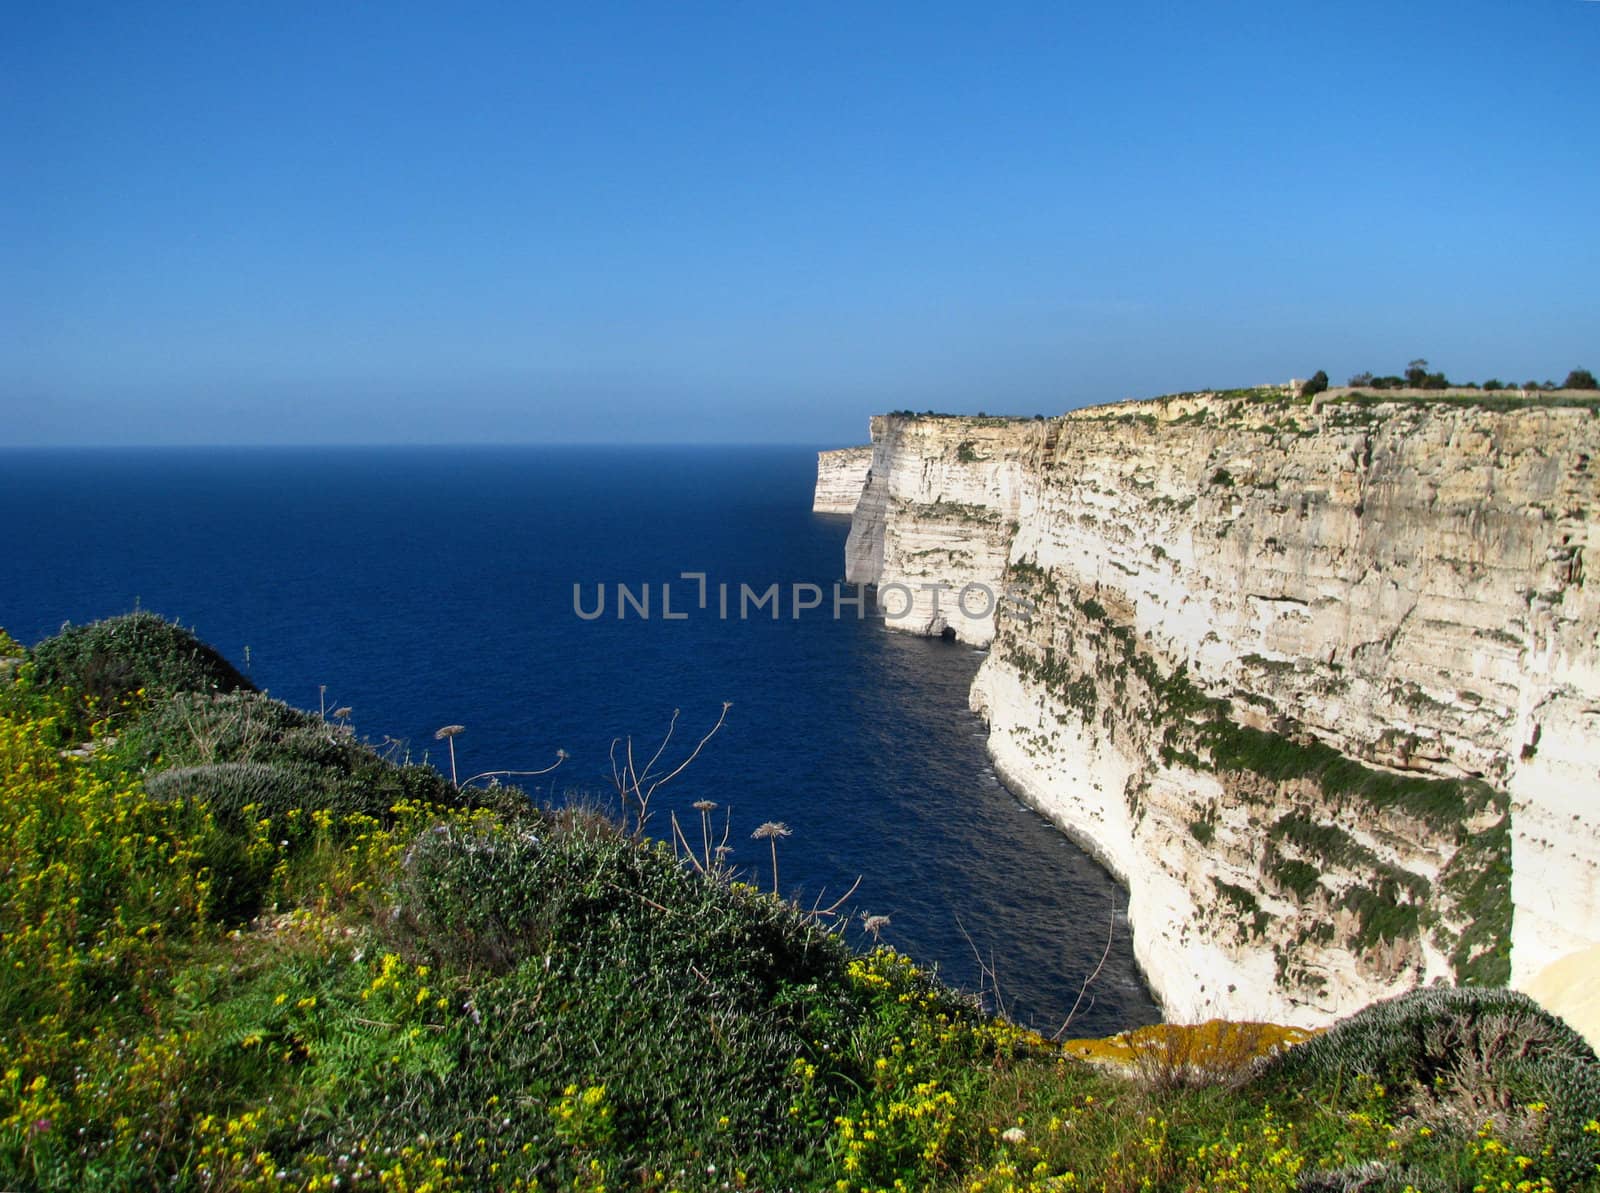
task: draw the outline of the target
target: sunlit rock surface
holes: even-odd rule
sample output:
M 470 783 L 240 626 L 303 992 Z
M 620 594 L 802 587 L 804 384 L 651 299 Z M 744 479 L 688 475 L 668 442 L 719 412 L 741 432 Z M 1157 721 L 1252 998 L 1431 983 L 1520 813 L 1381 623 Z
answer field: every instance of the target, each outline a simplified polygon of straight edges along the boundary
M 818 452 L 818 467 L 813 508 L 813 512 L 853 514 L 860 498 L 872 457 L 872 448 L 868 446 Z
M 1433 980 L 1515 983 L 1600 940 L 1600 620 L 1586 575 L 1594 555 L 1600 420 L 1589 407 L 1444 400 L 1374 402 L 1336 393 L 1310 400 L 1270 389 L 1094 407 L 1051 420 L 884 416 L 872 419 L 872 465 L 847 541 L 847 578 L 877 584 L 893 627 L 990 645 L 971 703 L 990 723 L 990 754 L 1013 787 L 1097 855 L 1128 884 L 1136 954 L 1172 1019 L 1198 1021 L 1217 1015 L 1316 1026 L 1387 995 Z

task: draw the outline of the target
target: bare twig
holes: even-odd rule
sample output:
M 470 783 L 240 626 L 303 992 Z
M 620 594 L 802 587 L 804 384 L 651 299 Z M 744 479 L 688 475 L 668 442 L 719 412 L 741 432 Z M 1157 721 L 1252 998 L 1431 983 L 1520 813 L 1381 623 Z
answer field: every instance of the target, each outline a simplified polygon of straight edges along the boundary
M 1108 937 L 1100 958 L 1094 969 L 1084 980 L 1073 1006 L 1061 1026 L 1052 1036 L 1052 1040 L 1058 1041 L 1062 1039 L 1075 1017 L 1089 987 L 1102 971 L 1111 951 L 1116 919 L 1115 904 L 1113 900 L 1108 922 Z
M 682 773 L 698 756 L 705 746 L 724 724 L 731 702 L 724 702 L 718 720 L 680 763 L 664 773 L 657 773 L 656 768 L 672 739 L 680 713 L 674 710 L 668 729 L 661 742 L 642 770 L 638 768 L 634 755 L 632 738 L 613 739 L 610 751 L 613 784 L 622 800 L 625 815 L 630 809 L 634 817 L 633 836 L 642 836 L 648 824 L 651 800 L 659 789 Z M 618 766 L 617 749 L 620 740 L 623 747 L 623 762 Z
M 708 870 L 695 855 L 676 818 L 675 811 L 669 810 L 669 817 L 674 837 L 674 852 L 677 857 L 681 843 L 683 856 L 686 856 L 697 872 L 703 875 L 708 875 Z
M 724 830 L 721 838 L 714 851 L 714 855 L 720 865 L 730 851 L 727 841 L 731 833 L 731 807 L 725 810 Z
M 669 744 L 674 733 L 681 711 L 675 708 L 669 721 L 668 729 L 655 753 L 645 767 L 645 773 L 649 774 L 657 763 Z M 631 769 L 632 763 L 631 738 L 629 744 L 629 764 Z
M 665 914 L 672 914 L 672 910 L 640 893 L 606 880 L 606 886 L 620 893 L 633 896 L 645 904 Z
M 956 920 L 958 928 L 972 950 L 980 972 L 980 997 L 982 993 L 982 986 L 986 981 L 992 991 L 995 1010 L 995 1014 L 1005 1017 L 1006 1011 L 1001 992 L 992 952 L 986 965 L 977 946 L 965 928 L 958 914 Z
M 840 908 L 852 897 L 863 881 L 862 877 L 858 876 L 847 891 L 838 899 L 826 908 L 820 906 L 824 891 L 819 893 L 810 910 L 806 913 L 809 918 L 819 922 L 823 920 L 837 917 Z
M 535 770 L 495 770 L 483 772 L 472 776 L 462 782 L 460 786 L 465 787 L 480 779 L 504 776 L 531 777 L 547 774 L 558 768 L 570 756 L 563 748 L 557 751 L 557 760 L 548 767 Z
M 725 721 L 727 712 L 732 702 L 724 702 L 718 720 L 702 739 L 697 744 L 692 752 L 674 769 L 664 776 L 655 780 L 648 789 L 648 794 L 652 794 L 663 785 L 679 775 L 692 763 L 707 743 L 720 729 Z

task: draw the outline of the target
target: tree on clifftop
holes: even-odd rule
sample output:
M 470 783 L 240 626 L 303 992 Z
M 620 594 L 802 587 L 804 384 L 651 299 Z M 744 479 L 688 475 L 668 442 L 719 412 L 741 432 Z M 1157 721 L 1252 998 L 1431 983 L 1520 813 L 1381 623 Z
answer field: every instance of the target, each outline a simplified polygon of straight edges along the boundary
M 1600 385 L 1592 372 L 1587 369 L 1575 369 L 1570 371 L 1562 385 L 1566 389 L 1574 389 L 1591 390 L 1600 389 Z
M 1428 372 L 1428 363 L 1426 359 L 1419 358 L 1411 361 L 1404 374 L 1406 384 L 1414 388 L 1429 389 L 1439 389 L 1446 388 L 1448 383 L 1443 372 L 1433 373 Z

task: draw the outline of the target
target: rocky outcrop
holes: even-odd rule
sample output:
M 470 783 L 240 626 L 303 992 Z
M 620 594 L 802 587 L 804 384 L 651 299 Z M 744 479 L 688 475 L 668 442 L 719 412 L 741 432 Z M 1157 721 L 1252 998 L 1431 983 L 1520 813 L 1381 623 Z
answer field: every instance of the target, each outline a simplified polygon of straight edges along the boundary
M 1293 396 L 1263 389 L 1098 407 L 1049 421 L 875 417 L 873 467 L 846 547 L 849 578 L 877 584 L 890 614 L 906 592 L 910 610 L 890 625 L 992 646 L 973 686 L 972 703 L 990 722 L 990 754 L 1014 788 L 1097 854 L 1128 885 L 1136 955 L 1172 1019 L 1226 1015 L 1314 1026 L 1422 982 L 1519 982 L 1565 954 L 1600 941 L 1600 613 L 1585 577 L 1596 547 L 1600 421 L 1590 406 Z
M 1001 588 L 1024 494 L 1034 488 L 1037 460 L 1051 439 L 1055 423 L 990 418 L 876 417 L 870 422 L 874 448 L 872 466 L 846 545 L 846 579 L 854 583 L 877 583 L 888 620 L 897 628 L 935 636 L 949 630 L 964 641 L 986 645 L 993 636 Z
M 871 462 L 873 449 L 869 446 L 819 452 L 813 508 L 813 512 L 853 514 L 861 496 Z

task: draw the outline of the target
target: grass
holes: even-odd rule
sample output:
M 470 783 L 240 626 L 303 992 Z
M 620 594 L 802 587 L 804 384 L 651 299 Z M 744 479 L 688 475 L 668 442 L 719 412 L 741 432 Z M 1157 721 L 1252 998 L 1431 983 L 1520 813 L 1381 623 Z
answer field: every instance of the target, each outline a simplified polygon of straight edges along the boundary
M 1298 859 L 1289 859 L 1275 863 L 1272 867 L 1270 873 L 1273 880 L 1278 886 L 1293 893 L 1298 901 L 1303 902 L 1313 894 L 1320 886 L 1321 870 L 1315 866 Z
M 1565 1028 L 1514 996 L 1463 992 L 1431 1035 L 1405 1007 L 1266 1063 L 1295 1037 L 1260 1025 L 1148 1029 L 1133 1041 L 1060 1045 L 979 1012 L 976 1003 L 889 949 L 861 953 L 794 904 L 724 874 L 704 878 L 663 844 L 631 837 L 598 813 L 534 807 L 519 792 L 459 793 L 438 774 L 382 757 L 339 728 L 251 693 L 181 687 L 85 690 L 49 679 L 0 634 L 0 951 L 0 1187 L 35 1189 L 922 1189 L 1286 1190 L 1308 1188 L 1308 1176 L 1379 1165 L 1394 1187 L 1493 1188 L 1509 1172 L 1529 1190 L 1600 1189 L 1600 1061 Z M 165 662 L 201 658 L 182 634 L 171 636 Z
M 1059 594 L 1059 588 L 1052 570 L 1041 567 L 1032 559 L 1021 559 L 1010 562 L 1007 566 L 1005 577 L 1009 585 L 1016 586 L 1030 595 L 1036 594 L 1046 599 L 1055 600 Z
M 1305 778 L 1314 779 L 1328 796 L 1358 798 L 1378 810 L 1398 810 L 1419 820 L 1438 833 L 1461 832 L 1468 819 L 1504 801 L 1502 796 L 1481 780 L 1432 779 L 1395 773 L 1363 765 L 1318 741 L 1303 741 L 1219 719 L 1205 725 L 1201 736 L 1218 768 L 1247 770 L 1278 782 Z
M 1364 878 L 1340 897 L 1338 905 L 1356 914 L 1358 926 L 1350 943 L 1359 950 L 1392 940 L 1416 937 L 1425 927 L 1449 955 L 1457 982 L 1467 985 L 1499 986 L 1508 981 L 1511 919 L 1509 813 L 1504 795 L 1480 780 L 1428 779 L 1369 768 L 1316 741 L 1305 742 L 1217 718 L 1200 725 L 1197 734 L 1216 769 L 1248 771 L 1277 783 L 1308 779 L 1317 783 L 1324 797 L 1346 804 L 1360 800 L 1376 811 L 1400 811 L 1458 845 L 1436 891 L 1426 878 L 1380 859 L 1338 826 L 1294 811 L 1279 818 L 1268 833 L 1273 840 L 1287 842 L 1306 855 L 1273 871 L 1275 880 L 1302 900 L 1313 891 L 1317 870 L 1337 868 Z M 1473 832 L 1472 823 L 1491 813 L 1498 813 L 1490 826 Z M 1456 929 L 1443 922 L 1445 917 L 1464 926 Z M 1444 918 L 1429 906 L 1444 907 Z
M 999 525 L 1001 520 L 1000 515 L 997 511 L 981 505 L 948 501 L 941 498 L 931 503 L 926 503 L 920 506 L 925 516 L 936 519 L 945 519 L 987 525 Z
M 1466 925 L 1455 938 L 1451 950 L 1452 964 L 1459 983 L 1483 986 L 1502 985 L 1509 981 L 1512 907 L 1507 896 L 1511 885 L 1510 817 L 1508 812 L 1492 825 L 1469 838 L 1440 875 L 1440 885 L 1451 898 Z

